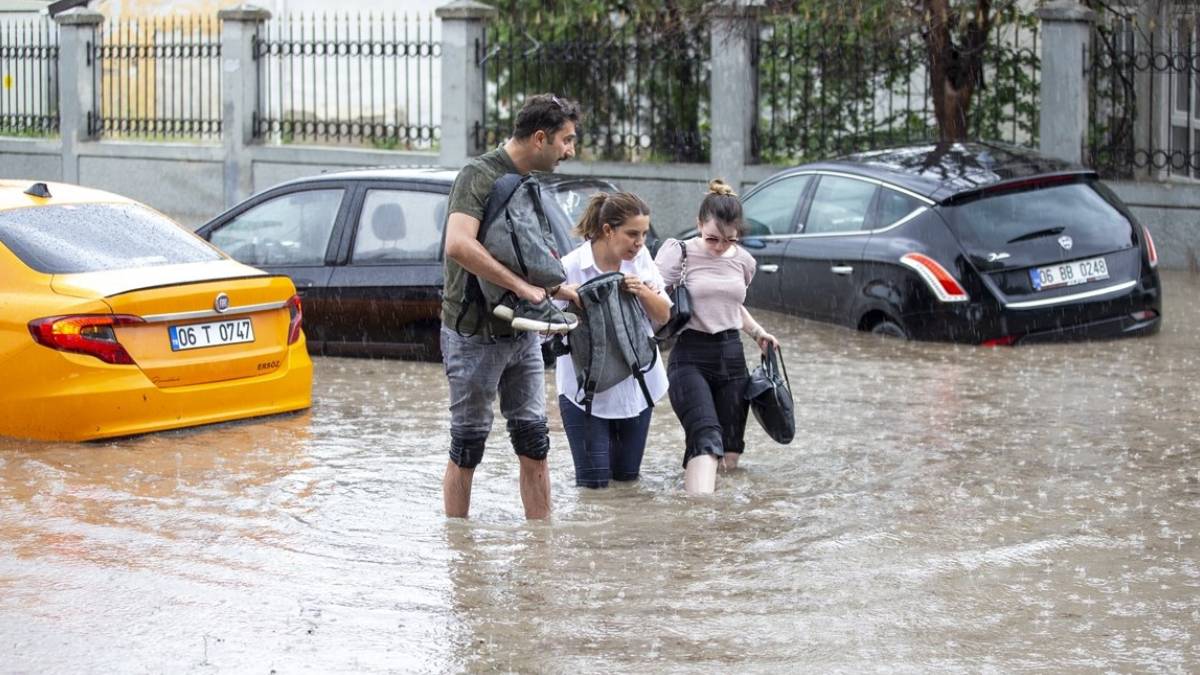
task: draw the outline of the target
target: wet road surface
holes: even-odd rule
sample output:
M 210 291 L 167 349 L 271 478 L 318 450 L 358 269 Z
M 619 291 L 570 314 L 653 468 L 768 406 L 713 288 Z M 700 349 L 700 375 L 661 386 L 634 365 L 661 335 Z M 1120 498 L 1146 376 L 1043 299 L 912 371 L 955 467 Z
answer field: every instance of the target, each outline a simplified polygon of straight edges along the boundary
M 517 491 L 517 467 L 499 419 L 476 479 L 470 521 L 447 521 L 441 514 L 440 482 L 448 439 L 445 380 L 438 364 L 317 358 L 314 408 L 306 414 L 93 444 L 47 444 L 0 440 L 0 672 L 798 672 L 1195 672 L 1200 669 L 1200 387 L 1195 333 L 1200 324 L 1200 278 L 1168 271 L 1164 330 L 1150 339 L 1006 349 L 902 343 L 765 313 L 759 319 L 782 339 L 797 400 L 799 433 L 791 447 L 774 445 L 752 421 L 742 471 L 719 477 L 716 496 L 690 499 L 681 492 L 681 433 L 666 401 L 657 408 L 640 483 L 597 493 L 574 489 L 570 456 L 556 411 L 552 411 L 554 519 L 548 524 L 525 524 Z

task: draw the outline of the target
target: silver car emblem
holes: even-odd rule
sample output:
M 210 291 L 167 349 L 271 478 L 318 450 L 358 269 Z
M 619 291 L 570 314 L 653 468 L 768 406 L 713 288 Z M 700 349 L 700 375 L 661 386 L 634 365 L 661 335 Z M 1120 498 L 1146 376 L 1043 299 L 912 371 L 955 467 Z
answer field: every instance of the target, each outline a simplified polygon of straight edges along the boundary
M 216 296 L 213 304 L 214 310 L 219 313 L 224 313 L 229 309 L 230 303 L 229 297 L 223 291 Z
M 1006 252 L 993 252 L 988 254 L 987 258 L 987 262 L 994 262 L 1005 259 L 1009 258 L 1010 254 Z
M 1057 241 L 1064 250 L 1070 250 L 1073 246 L 1073 242 L 1072 237 L 1064 235 L 1064 236 L 1059 237 Z

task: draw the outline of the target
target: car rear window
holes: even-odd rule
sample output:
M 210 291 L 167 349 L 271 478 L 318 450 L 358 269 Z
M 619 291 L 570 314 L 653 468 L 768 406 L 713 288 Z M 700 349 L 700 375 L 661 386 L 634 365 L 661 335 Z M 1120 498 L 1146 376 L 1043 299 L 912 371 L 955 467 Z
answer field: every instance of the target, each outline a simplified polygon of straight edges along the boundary
M 1131 245 L 1132 226 L 1115 204 L 1116 198 L 1088 182 L 1074 182 L 1015 192 L 1002 192 L 945 209 L 949 221 L 965 246 L 985 250 L 1000 250 L 1011 243 L 1043 235 L 1049 237 L 1062 233 L 1077 237 L 1086 236 L 1090 241 L 1104 242 L 1116 248 Z
M 32 207 L 0 211 L 0 241 L 28 266 L 36 271 L 49 274 L 69 274 L 217 260 L 222 258 L 218 252 L 162 215 L 136 204 L 87 203 Z
M 613 191 L 611 187 L 603 184 L 595 183 L 572 183 L 554 187 L 544 192 L 549 192 L 553 199 L 553 204 L 557 205 L 572 224 L 577 223 L 584 211 L 591 196 L 602 191 L 609 192 Z

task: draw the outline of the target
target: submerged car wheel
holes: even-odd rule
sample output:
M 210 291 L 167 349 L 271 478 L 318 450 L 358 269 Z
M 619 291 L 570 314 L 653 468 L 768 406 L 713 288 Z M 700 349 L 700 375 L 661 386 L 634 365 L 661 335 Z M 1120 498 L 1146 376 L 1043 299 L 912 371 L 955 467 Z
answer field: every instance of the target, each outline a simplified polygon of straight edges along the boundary
M 884 319 L 876 323 L 871 327 L 870 332 L 875 335 L 903 339 L 908 339 L 907 333 L 902 326 L 888 319 Z

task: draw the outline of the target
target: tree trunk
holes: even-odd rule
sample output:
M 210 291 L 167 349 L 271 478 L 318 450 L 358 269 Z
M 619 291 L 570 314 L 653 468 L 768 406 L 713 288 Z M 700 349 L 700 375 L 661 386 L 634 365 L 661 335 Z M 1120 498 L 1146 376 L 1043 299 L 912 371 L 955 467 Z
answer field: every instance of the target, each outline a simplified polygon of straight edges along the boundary
M 991 22 L 991 0 L 976 0 L 974 16 L 959 26 L 959 41 L 955 41 L 955 24 L 960 24 L 955 12 L 951 11 L 950 0 L 924 0 L 922 4 L 925 24 L 924 38 L 927 46 L 931 93 L 941 141 L 961 141 L 968 137 L 968 115 L 975 90 L 982 82 L 983 51 Z

